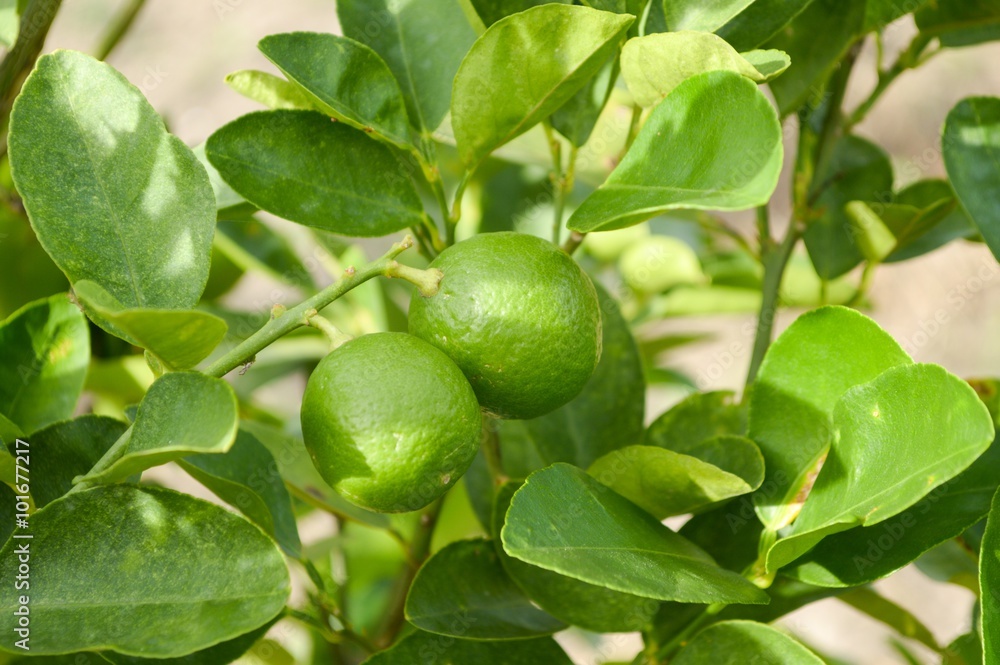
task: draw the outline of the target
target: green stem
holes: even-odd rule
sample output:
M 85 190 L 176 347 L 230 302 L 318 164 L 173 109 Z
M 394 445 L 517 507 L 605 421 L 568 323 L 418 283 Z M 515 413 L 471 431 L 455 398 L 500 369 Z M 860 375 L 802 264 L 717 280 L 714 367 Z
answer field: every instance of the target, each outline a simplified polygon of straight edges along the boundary
M 584 241 L 587 234 L 576 231 L 572 231 L 562 247 L 563 251 L 572 256 Z
M 473 175 L 473 170 L 466 170 L 463 174 L 456 189 L 453 200 L 452 212 L 447 221 L 447 225 L 449 230 L 449 237 L 453 240 L 447 244 L 454 244 L 455 229 L 462 216 L 462 203 L 465 191 Z
M 868 292 L 871 286 L 876 268 L 878 264 L 870 261 L 865 264 L 858 287 L 851 299 L 846 305 L 850 307 L 859 307 L 865 296 Z
M 550 123 L 546 120 L 542 125 L 546 136 L 550 151 L 553 168 L 550 177 L 552 187 L 554 206 L 552 237 L 553 243 L 558 245 L 561 235 L 562 219 L 565 203 L 564 174 L 562 164 L 562 145 L 556 136 Z
M 360 269 L 347 271 L 342 279 L 329 286 L 281 315 L 268 321 L 262 328 L 206 368 L 205 373 L 211 376 L 221 377 L 241 365 L 251 362 L 258 352 L 290 332 L 309 323 L 307 315 L 311 310 L 319 311 L 355 287 L 379 275 L 387 275 L 396 256 L 413 245 L 413 238 L 408 236 L 401 242 L 396 244 L 381 258 Z
M 507 482 L 509 478 L 504 471 L 502 461 L 502 453 L 498 431 L 499 421 L 492 417 L 484 414 L 483 421 L 482 449 L 492 478 L 496 486 L 500 486 Z
M 115 48 L 131 27 L 139 12 L 145 4 L 145 0 L 130 0 L 112 20 L 94 53 L 94 57 L 99 60 L 105 60 Z
M 423 297 L 429 297 L 437 294 L 443 274 L 440 270 L 433 268 L 423 270 L 399 263 L 395 261 L 390 261 L 383 276 L 389 278 L 401 278 L 415 285 Z
M 685 646 L 688 641 L 718 614 L 729 605 L 722 603 L 717 603 L 708 606 L 680 632 L 676 634 L 673 638 L 659 649 L 656 656 L 656 662 L 661 663 L 667 662 L 678 651 Z
M 307 325 L 316 328 L 325 334 L 329 340 L 331 345 L 331 350 L 335 349 L 354 338 L 352 336 L 343 332 L 327 319 L 314 310 L 310 310 L 306 315 Z
M 864 119 L 886 91 L 898 77 L 910 69 L 917 67 L 939 51 L 933 51 L 925 55 L 925 50 L 932 40 L 928 35 L 921 33 L 916 35 L 907 48 L 902 52 L 894 63 L 886 70 L 879 68 L 877 85 L 866 99 L 851 113 L 845 124 L 845 133 L 849 131 Z

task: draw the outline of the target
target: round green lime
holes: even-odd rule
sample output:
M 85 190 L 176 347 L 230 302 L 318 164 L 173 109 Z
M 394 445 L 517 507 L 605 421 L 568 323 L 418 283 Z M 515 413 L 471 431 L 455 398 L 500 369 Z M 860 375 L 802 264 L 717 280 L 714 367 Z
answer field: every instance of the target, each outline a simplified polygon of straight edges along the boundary
M 328 483 L 356 505 L 379 512 L 401 512 L 421 509 L 443 494 L 465 473 L 477 452 L 481 435 L 481 412 L 470 385 L 454 362 L 438 349 L 413 336 L 402 333 L 376 333 L 351 340 L 325 357 L 310 376 L 302 403 L 301 420 L 304 442 L 318 471 Z
M 437 294 L 426 298 L 415 293 L 410 302 L 409 331 L 441 349 L 456 362 L 468 378 L 482 407 L 499 417 L 525 419 L 541 416 L 565 404 L 579 394 L 596 367 L 601 351 L 601 316 L 596 292 L 589 278 L 567 254 L 547 241 L 525 234 L 506 232 L 482 234 L 448 248 L 430 264 L 444 273 Z

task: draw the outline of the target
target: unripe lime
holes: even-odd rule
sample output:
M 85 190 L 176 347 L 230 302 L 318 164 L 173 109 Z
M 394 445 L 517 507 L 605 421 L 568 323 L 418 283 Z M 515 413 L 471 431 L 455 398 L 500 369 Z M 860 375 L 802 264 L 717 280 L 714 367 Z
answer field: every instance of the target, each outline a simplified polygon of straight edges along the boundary
M 526 419 L 550 412 L 574 398 L 581 391 L 597 365 L 601 349 L 601 319 L 596 292 L 588 277 L 566 253 L 538 237 L 510 232 L 483 234 L 448 248 L 430 264 L 444 274 L 437 294 L 427 298 L 415 293 L 410 302 L 409 331 L 443 350 L 463 370 L 484 409 L 500 417 Z
M 320 362 L 307 383 L 301 411 L 303 438 L 313 462 L 323 479 L 356 505 L 380 512 L 402 512 L 420 509 L 442 495 L 465 473 L 477 452 L 481 435 L 481 412 L 469 383 L 456 365 L 441 351 L 413 336 L 402 333 L 378 333 L 359 337 L 336 349 Z
M 674 286 L 705 283 L 706 279 L 697 256 L 690 246 L 678 239 L 664 236 L 652 236 L 629 247 L 620 258 L 619 269 L 625 282 L 636 291 L 643 293 L 660 293 Z

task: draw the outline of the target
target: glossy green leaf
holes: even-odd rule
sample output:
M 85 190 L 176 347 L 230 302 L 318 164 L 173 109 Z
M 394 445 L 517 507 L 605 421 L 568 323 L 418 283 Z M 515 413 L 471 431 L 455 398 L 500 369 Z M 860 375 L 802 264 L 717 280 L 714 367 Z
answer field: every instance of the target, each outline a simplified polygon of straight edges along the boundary
M 982 621 L 983 641 L 986 665 L 995 665 L 1000 662 L 1000 491 L 993 500 L 980 555 L 980 592 L 982 607 Z
M 671 32 L 686 30 L 708 32 L 712 32 L 722 27 L 752 4 L 754 0 L 653 0 L 662 2 L 668 28 Z
M 636 102 L 645 108 L 657 104 L 686 79 L 705 72 L 722 70 L 737 73 L 759 84 L 788 67 L 775 65 L 775 61 L 780 59 L 777 51 L 756 51 L 752 57 L 765 72 L 761 71 L 720 37 L 709 33 L 687 31 L 653 34 L 631 39 L 623 47 L 621 59 L 622 74 Z
M 234 662 L 253 648 L 255 644 L 262 644 L 261 639 L 281 616 L 275 618 L 256 629 L 245 634 L 196 652 L 175 658 L 157 659 L 129 656 L 107 651 L 101 652 L 100 657 L 114 665 L 218 665 Z M 99 665 L 96 663 L 82 662 L 76 661 L 65 665 Z M 265 665 L 260 661 L 252 661 L 245 663 L 240 659 L 241 665 Z
M 241 95 L 273 110 L 282 109 L 314 110 L 315 102 L 297 85 L 270 73 L 254 70 L 240 70 L 226 76 L 225 81 L 228 86 Z
M 644 445 L 661 447 L 685 454 L 692 448 L 705 440 L 728 435 L 741 435 L 746 433 L 747 423 L 746 408 L 737 401 L 732 391 L 717 391 L 705 393 L 694 393 L 685 398 L 651 423 L 645 434 Z
M 589 583 L 529 564 L 509 556 L 503 548 L 500 536 L 513 494 L 521 486 L 521 482 L 509 482 L 497 490 L 495 505 L 493 509 L 491 531 L 500 561 L 504 569 L 514 582 L 526 592 L 530 598 L 551 615 L 568 623 L 596 632 L 629 632 L 643 629 L 648 626 L 659 605 L 656 601 L 624 593 Z
M 732 72 L 707 72 L 685 80 L 653 110 L 629 151 L 604 183 L 581 204 L 568 222 L 571 229 L 583 232 L 621 228 L 639 223 L 666 211 L 680 208 L 738 210 L 765 203 L 775 188 L 783 157 L 780 128 L 774 109 L 752 82 Z M 673 157 L 680 154 L 693 156 L 688 160 L 678 160 Z M 746 165 L 733 171 L 734 160 Z
M 406 618 L 417 627 L 428 632 L 468 639 L 498 640 L 527 638 L 548 635 L 563 629 L 566 625 L 535 607 L 524 593 L 506 574 L 490 541 L 471 540 L 452 543 L 437 553 L 421 567 L 408 593 L 405 610 Z
M 345 36 L 368 46 L 381 56 L 395 76 L 404 96 L 412 125 L 426 136 L 436 129 L 448 112 L 452 91 L 452 84 L 463 57 L 476 39 L 476 34 L 466 17 L 458 0 L 411 0 L 404 2 L 389 0 L 340 0 L 337 4 L 338 17 Z
M 50 423 L 71 417 L 83 387 L 90 358 L 90 342 L 86 319 L 63 293 L 24 306 L 0 324 L 0 414 L 26 432 L 34 431 Z
M 229 450 L 236 436 L 238 414 L 236 399 L 231 387 L 225 381 L 195 372 L 167 373 L 155 381 L 140 404 L 134 423 L 122 437 L 128 439 L 105 461 L 104 470 L 87 474 L 82 480 L 93 483 L 113 482 L 155 466 L 195 453 L 223 453 Z
M 128 428 L 127 423 L 104 416 L 89 414 L 72 419 L 55 423 L 33 433 L 30 438 L 31 466 L 31 494 L 36 506 L 41 508 L 67 493 L 72 488 L 74 478 L 87 473 Z
M 838 599 L 860 612 L 882 623 L 896 631 L 900 636 L 915 640 L 935 651 L 941 649 L 930 630 L 915 616 L 909 611 L 886 598 L 871 588 L 862 587 L 851 591 L 838 597 Z
M 815 200 L 813 207 L 818 216 L 810 221 L 803 237 L 817 274 L 822 278 L 830 280 L 840 276 L 857 266 L 864 257 L 858 244 L 856 228 L 846 207 L 850 201 L 884 201 L 892 196 L 893 173 L 889 156 L 877 145 L 855 136 L 848 136 L 836 143 L 826 169 L 816 180 L 811 193 Z
M 766 602 L 766 595 L 739 575 L 719 568 L 707 554 L 660 523 L 640 508 L 574 467 L 560 463 L 532 474 L 513 498 L 502 533 L 503 547 L 508 554 L 523 561 L 591 583 L 627 593 L 657 599 L 704 603 L 720 602 L 753 604 Z
M 227 325 L 220 317 L 198 310 L 127 308 L 96 283 L 82 279 L 73 286 L 77 300 L 91 318 L 102 327 L 131 343 L 147 350 L 172 369 L 189 369 L 208 356 L 219 345 L 226 333 Z
M 31 517 L 31 653 L 45 655 L 101 648 L 135 656 L 167 658 L 181 656 L 239 636 L 269 621 L 284 607 L 291 585 L 281 552 L 257 527 L 217 506 L 183 494 L 159 488 L 117 485 L 72 494 L 51 504 Z M 13 636 L 19 592 L 11 584 L 0 590 L 0 631 Z M 4 579 L 13 579 L 18 565 L 17 541 L 13 539 L 0 551 L 0 570 Z M 11 640 L 4 640 L 0 649 L 13 650 Z
M 916 23 L 921 32 L 930 37 L 937 37 L 944 47 L 963 47 L 1000 39 L 1000 2 L 996 0 L 936 0 L 915 13 Z
M 243 212 L 248 210 L 252 214 L 256 209 L 226 183 L 215 167 L 210 163 L 206 154 L 205 142 L 193 148 L 193 152 L 207 172 L 215 197 L 218 216 L 226 215 L 232 212 Z
M 755 49 L 772 37 L 790 22 L 810 4 L 813 0 L 756 0 L 715 32 L 740 51 Z
M 573 5 L 548 4 L 510 16 L 492 25 L 473 45 L 455 76 L 451 110 L 453 128 L 460 155 L 467 167 L 474 167 L 495 149 L 520 135 L 564 105 L 600 70 L 622 41 L 634 18 Z M 513 62 L 521 63 L 516 68 L 508 65 Z
M 822 665 L 823 661 L 801 644 L 776 629 L 761 623 L 749 621 L 727 621 L 713 625 L 698 633 L 678 654 L 672 662 L 678 665 L 700 665 L 708 663 L 715 665 L 742 665 L 748 662 L 761 662 L 770 665 Z
M 800 316 L 771 346 L 762 364 L 751 395 L 748 434 L 760 447 L 765 459 L 766 476 L 764 485 L 769 491 L 757 493 L 754 498 L 758 513 L 763 523 L 774 531 L 787 525 L 798 515 L 803 497 L 799 496 L 833 438 L 833 411 L 838 400 L 849 388 L 872 380 L 891 367 L 908 364 L 912 361 L 893 339 L 868 318 L 852 310 L 839 307 L 826 307 Z
M 895 203 L 912 207 L 920 211 L 917 221 L 918 228 L 922 228 L 925 222 L 929 222 L 928 216 L 937 220 L 934 224 L 914 237 L 908 237 L 906 242 L 900 244 L 883 262 L 889 263 L 907 260 L 933 251 L 954 240 L 973 236 L 978 233 L 968 216 L 957 202 L 953 189 L 946 180 L 929 179 L 918 181 L 898 192 L 895 197 Z M 948 210 L 947 214 L 941 219 L 937 213 Z
M 404 100 L 398 84 L 388 66 L 376 52 L 358 41 L 330 34 L 303 32 L 269 35 L 259 42 L 258 47 L 290 80 L 298 84 L 310 96 L 316 108 L 336 119 L 399 147 L 405 148 L 411 144 L 411 133 Z
M 632 446 L 612 452 L 598 460 L 590 467 L 589 473 L 604 484 L 661 520 L 671 516 L 704 511 L 719 502 L 756 490 L 761 484 L 764 474 L 764 461 L 759 449 L 752 441 L 741 437 L 726 436 L 707 440 L 690 447 L 687 454 L 652 446 Z
M 187 146 L 166 131 L 162 120 L 137 89 L 112 67 L 74 51 L 59 51 L 41 58 L 19 96 L 12 113 L 9 146 L 12 176 L 41 244 L 72 282 L 87 279 L 99 284 L 127 307 L 182 308 L 196 305 L 207 281 L 216 203 L 205 171 Z
M 383 236 L 420 223 L 423 217 L 422 207 L 406 166 L 389 148 L 366 137 L 364 133 L 314 112 L 302 111 L 264 111 L 246 115 L 224 126 L 209 138 L 206 149 L 209 159 L 231 186 L 249 201 L 267 211 L 303 225 L 351 236 Z
M 887 370 L 876 379 L 848 390 L 836 404 L 833 419 L 837 434 L 813 486 L 791 530 L 772 547 L 767 556 L 768 570 L 775 570 L 797 558 L 825 536 L 858 525 L 872 526 L 900 514 L 933 490 L 961 473 L 987 449 L 994 436 L 993 420 L 971 387 L 936 365 L 912 364 Z
M 236 508 L 275 539 L 285 552 L 294 557 L 299 557 L 301 546 L 291 500 L 275 461 L 270 452 L 251 433 L 240 430 L 229 451 L 221 454 L 204 454 L 192 455 L 179 460 L 180 466 L 219 497 Z
M 377 653 L 364 661 L 363 665 L 437 665 L 474 663 L 478 665 L 571 665 L 572 661 L 552 638 L 541 638 L 513 641 L 482 641 L 464 640 L 417 631 L 387 650 Z
M 1000 175 L 1000 98 L 973 97 L 963 100 L 950 112 L 946 121 L 942 140 L 943 154 L 950 181 L 961 204 L 996 258 L 1000 255 Z M 996 20 L 1000 23 L 1000 9 Z

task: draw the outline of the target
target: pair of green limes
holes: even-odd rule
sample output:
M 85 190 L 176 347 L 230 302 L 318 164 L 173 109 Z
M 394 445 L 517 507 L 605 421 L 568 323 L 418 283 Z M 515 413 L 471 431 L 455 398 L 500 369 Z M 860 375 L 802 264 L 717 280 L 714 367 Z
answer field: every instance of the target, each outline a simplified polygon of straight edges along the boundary
M 415 293 L 410 304 L 409 333 L 380 333 L 362 336 L 337 348 L 320 363 L 308 381 L 301 412 L 303 437 L 314 463 L 325 480 L 355 504 L 381 512 L 411 511 L 424 507 L 443 494 L 467 471 L 481 441 L 481 410 L 502 418 L 530 419 L 556 409 L 578 395 L 596 367 L 601 351 L 601 317 L 595 287 L 573 259 L 550 243 L 533 236 L 515 233 L 482 234 L 444 250 L 430 265 L 444 273 L 437 294 L 426 298 Z

